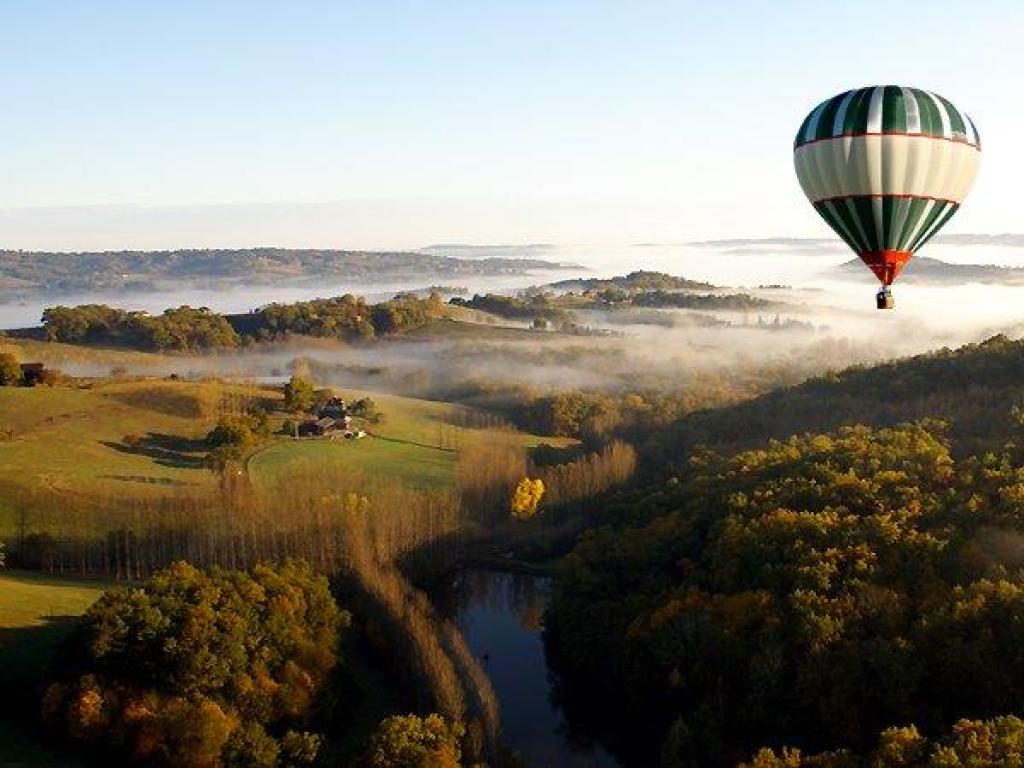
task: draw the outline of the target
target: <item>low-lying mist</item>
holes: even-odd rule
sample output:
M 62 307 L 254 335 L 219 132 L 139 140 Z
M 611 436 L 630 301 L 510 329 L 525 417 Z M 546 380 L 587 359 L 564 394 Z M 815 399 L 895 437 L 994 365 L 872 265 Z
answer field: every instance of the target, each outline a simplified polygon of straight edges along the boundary
M 518 388 L 539 394 L 576 388 L 617 393 L 640 392 L 675 393 L 717 382 L 745 395 L 792 383 L 819 373 L 977 341 L 997 333 L 1020 334 L 1024 288 L 998 285 L 895 285 L 896 310 L 880 312 L 874 308 L 875 281 L 866 268 L 862 277 L 845 276 L 835 269 L 851 257 L 846 250 L 825 241 L 773 241 L 735 241 L 674 246 L 638 246 L 606 252 L 595 249 L 559 249 L 555 257 L 594 265 L 585 276 L 609 276 L 639 269 L 658 269 L 693 279 L 706 280 L 776 302 L 771 308 L 752 311 L 704 311 L 643 307 L 575 311 L 576 323 L 590 333 L 577 335 L 527 330 L 527 322 L 503 321 L 521 331 L 511 334 L 489 334 L 493 326 L 481 325 L 479 334 L 430 333 L 360 345 L 309 339 L 252 345 L 240 351 L 199 355 L 140 356 L 119 361 L 123 374 L 217 376 L 282 382 L 298 365 L 320 384 L 434 398 L 480 401 L 482 394 Z M 1012 238 L 1009 245 L 969 242 L 933 247 L 931 255 L 951 260 L 964 252 L 999 252 L 1002 264 L 1024 263 Z M 110 363 L 102 358 L 72 357 L 47 360 L 73 376 L 109 375 Z M 507 292 L 524 287 L 519 277 Z

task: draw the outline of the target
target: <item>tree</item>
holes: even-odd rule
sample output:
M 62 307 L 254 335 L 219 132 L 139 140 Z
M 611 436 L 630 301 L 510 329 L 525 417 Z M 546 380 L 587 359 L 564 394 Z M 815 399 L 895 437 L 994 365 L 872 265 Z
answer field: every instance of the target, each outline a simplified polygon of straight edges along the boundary
M 275 766 L 282 752 L 296 765 L 314 758 L 318 741 L 300 733 L 280 740 L 271 735 L 307 717 L 336 660 L 338 633 L 349 621 L 331 597 L 326 579 L 301 562 L 289 561 L 277 567 L 259 566 L 248 572 L 213 570 L 205 572 L 183 562 L 157 573 L 141 586 L 108 591 L 84 615 L 65 658 L 63 673 L 48 689 L 43 706 L 47 719 L 75 738 L 92 740 L 147 764 L 199 768 L 219 766 Z
M 13 353 L 5 352 L 0 354 L 0 386 L 14 386 L 21 382 L 22 377 L 20 363 L 17 357 Z
M 447 721 L 440 714 L 431 714 L 425 717 L 409 714 L 389 717 L 382 721 L 371 739 L 370 747 L 366 755 L 365 762 L 368 768 L 459 768 L 461 757 L 460 742 L 466 730 L 460 723 Z
M 283 391 L 285 409 L 292 412 L 303 411 L 308 411 L 314 403 L 315 393 L 312 383 L 308 380 L 294 374 L 284 386 Z
M 536 515 L 538 506 L 545 492 L 545 487 L 542 479 L 531 479 L 525 476 L 517 485 L 513 492 L 510 505 L 511 514 L 518 519 L 523 520 L 531 519 Z
M 383 415 L 378 409 L 376 402 L 371 397 L 364 397 L 356 400 L 349 406 L 349 412 L 351 415 L 363 418 L 373 423 L 379 423 Z
M 245 416 L 224 416 L 219 419 L 217 424 L 207 435 L 205 441 L 208 447 L 214 449 L 227 446 L 241 451 L 256 441 L 257 436 L 253 417 Z

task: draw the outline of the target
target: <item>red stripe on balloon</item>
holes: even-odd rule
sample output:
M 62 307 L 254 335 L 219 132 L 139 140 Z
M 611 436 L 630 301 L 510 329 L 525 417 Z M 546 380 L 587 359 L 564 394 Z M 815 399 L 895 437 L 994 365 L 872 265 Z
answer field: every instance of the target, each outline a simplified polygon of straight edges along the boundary
M 887 193 L 871 193 L 869 194 L 860 194 L 842 195 L 814 200 L 814 204 L 840 201 L 848 199 L 870 198 L 918 199 L 934 201 L 959 206 L 955 200 L 923 195 Z
M 794 151 L 802 147 L 825 141 L 832 141 L 847 138 L 852 138 L 878 136 L 899 136 L 917 138 L 925 138 L 963 144 L 971 147 L 980 152 L 980 145 L 973 144 L 965 137 L 949 137 L 920 133 L 913 133 L 894 131 L 886 131 L 884 132 L 872 132 L 850 133 L 833 136 L 820 137 L 809 140 L 794 146 Z

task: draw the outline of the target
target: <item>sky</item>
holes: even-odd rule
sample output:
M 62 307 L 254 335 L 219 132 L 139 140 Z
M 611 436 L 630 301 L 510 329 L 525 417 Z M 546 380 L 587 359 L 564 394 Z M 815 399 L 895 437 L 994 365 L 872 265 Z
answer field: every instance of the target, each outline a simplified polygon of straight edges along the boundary
M 922 87 L 943 94 L 974 119 L 985 147 L 977 187 L 945 231 L 955 233 L 1020 232 L 1018 180 L 1024 177 L 1024 145 L 1017 139 L 1024 112 L 1017 79 L 1024 68 L 1024 4 L 1017 1 L 789 2 L 601 2 L 597 0 L 373 2 L 149 2 L 0 0 L 0 38 L 7 63 L 0 70 L 5 106 L 0 122 L 0 247 L 61 250 L 243 246 L 411 248 L 437 243 L 621 244 L 735 237 L 830 236 L 799 190 L 792 167 L 792 139 L 805 114 L 822 99 L 852 87 L 889 83 Z

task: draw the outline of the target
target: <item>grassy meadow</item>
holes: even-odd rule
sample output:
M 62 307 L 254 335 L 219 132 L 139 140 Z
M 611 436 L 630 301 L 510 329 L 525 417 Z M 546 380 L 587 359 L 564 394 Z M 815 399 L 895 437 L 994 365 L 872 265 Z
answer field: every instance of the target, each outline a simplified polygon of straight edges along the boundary
M 472 409 L 453 404 L 356 390 L 345 390 L 344 394 L 349 398 L 372 397 L 384 417 L 378 424 L 357 421 L 357 425 L 366 429 L 371 435 L 363 440 L 278 440 L 257 451 L 249 462 L 249 471 L 254 482 L 278 482 L 299 464 L 311 465 L 340 466 L 365 476 L 395 480 L 414 488 L 442 488 L 452 486 L 459 451 L 471 450 L 481 442 L 508 441 L 528 448 L 543 442 L 560 445 L 570 442 L 562 438 L 546 438 L 500 428 L 471 426 L 478 413 Z
M 83 511 L 78 520 L 79 533 L 103 529 L 136 500 L 152 501 L 173 496 L 203 497 L 218 491 L 218 477 L 207 468 L 204 438 L 221 414 L 258 404 L 272 412 L 273 437 L 253 448 L 244 462 L 253 485 L 271 487 L 284 481 L 295 469 L 340 471 L 377 480 L 393 480 L 412 488 L 440 489 L 453 487 L 459 454 L 493 442 L 531 447 L 541 442 L 565 444 L 567 440 L 524 434 L 498 426 L 479 411 L 453 404 L 354 390 L 341 391 L 346 398 L 372 397 L 383 417 L 377 424 L 356 420 L 370 435 L 362 440 L 293 439 L 278 433 L 286 414 L 274 411 L 282 396 L 276 388 L 229 381 L 107 377 L 75 380 L 57 387 L 0 387 L 0 536 L 10 539 L 20 533 L 26 509 L 33 511 L 27 528 L 38 531 L 47 530 L 46 513 L 66 499 Z M 128 352 L 83 349 L 25 341 L 19 342 L 21 359 L 47 359 L 78 350 L 98 368 Z
M 101 594 L 108 585 L 102 581 L 69 579 L 28 572 L 0 572 L 0 689 L 10 693 L 17 691 L 34 693 L 45 674 L 46 666 L 71 628 L 74 617 L 81 615 Z M 34 712 L 18 705 L 17 701 L 39 701 L 35 696 L 26 699 L 10 696 L 0 708 L 0 768 L 86 766 L 70 748 L 64 748 L 39 731 Z

